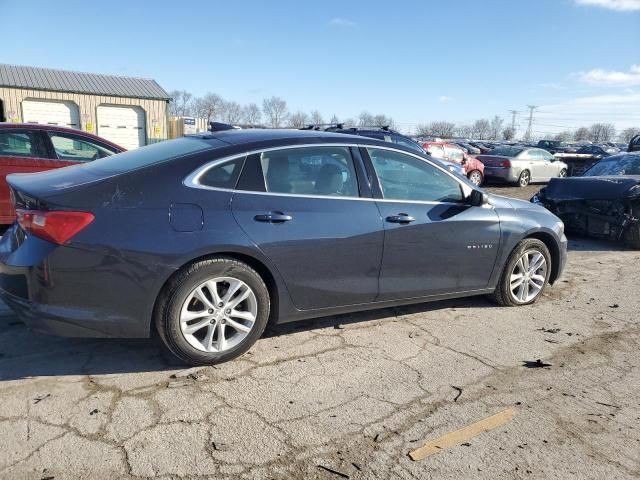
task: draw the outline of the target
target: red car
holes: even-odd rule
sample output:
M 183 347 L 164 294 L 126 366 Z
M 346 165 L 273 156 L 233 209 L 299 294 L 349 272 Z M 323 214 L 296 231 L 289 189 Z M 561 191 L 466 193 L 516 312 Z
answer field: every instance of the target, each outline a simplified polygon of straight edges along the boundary
M 426 142 L 421 145 L 426 150 L 428 154 L 435 158 L 442 160 L 461 164 L 468 179 L 477 186 L 481 185 L 484 179 L 484 164 L 472 155 L 467 154 L 461 149 L 458 146 L 444 142 Z
M 49 170 L 94 160 L 125 151 L 124 148 L 100 137 L 79 130 L 47 125 L 11 123 L 0 123 L 0 224 L 4 225 L 13 223 L 15 216 L 6 179 L 7 175 L 13 173 L 28 173 Z

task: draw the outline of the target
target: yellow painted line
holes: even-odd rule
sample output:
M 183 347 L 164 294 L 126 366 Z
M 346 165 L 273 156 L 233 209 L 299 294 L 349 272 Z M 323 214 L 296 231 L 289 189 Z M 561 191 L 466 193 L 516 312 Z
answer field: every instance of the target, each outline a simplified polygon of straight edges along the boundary
M 417 461 L 421 460 L 444 449 L 461 443 L 482 433 L 496 428 L 510 421 L 516 415 L 516 409 L 510 408 L 496 414 L 469 425 L 461 429 L 446 434 L 438 438 L 428 442 L 423 446 L 410 452 L 409 456 L 412 460 Z

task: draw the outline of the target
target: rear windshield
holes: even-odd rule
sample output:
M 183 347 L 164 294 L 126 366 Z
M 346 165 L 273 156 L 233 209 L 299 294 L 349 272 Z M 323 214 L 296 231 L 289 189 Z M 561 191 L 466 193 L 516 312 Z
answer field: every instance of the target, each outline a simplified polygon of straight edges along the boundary
M 617 175 L 640 175 L 640 155 L 626 155 L 611 157 L 595 164 L 582 175 L 586 176 Z
M 489 153 L 492 155 L 498 155 L 510 157 L 514 157 L 521 153 L 524 149 L 523 148 L 513 147 L 499 147 L 494 149 Z
M 197 152 L 229 145 L 227 143 L 214 139 L 210 139 L 204 140 L 199 138 L 187 137 L 165 141 L 146 146 L 135 150 L 128 151 L 84 164 L 83 167 L 97 174 L 117 174 L 138 169 L 178 157 Z

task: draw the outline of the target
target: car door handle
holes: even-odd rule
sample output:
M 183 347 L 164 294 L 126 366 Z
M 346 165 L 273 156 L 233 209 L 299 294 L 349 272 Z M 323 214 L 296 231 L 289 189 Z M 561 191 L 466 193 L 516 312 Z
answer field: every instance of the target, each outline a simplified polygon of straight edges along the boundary
M 416 220 L 416 218 L 404 213 L 400 213 L 400 214 L 386 217 L 386 220 L 391 223 L 407 224 L 412 222 Z
M 259 222 L 276 223 L 282 223 L 293 220 L 292 216 L 284 214 L 281 212 L 269 212 L 271 213 L 255 215 L 254 219 Z

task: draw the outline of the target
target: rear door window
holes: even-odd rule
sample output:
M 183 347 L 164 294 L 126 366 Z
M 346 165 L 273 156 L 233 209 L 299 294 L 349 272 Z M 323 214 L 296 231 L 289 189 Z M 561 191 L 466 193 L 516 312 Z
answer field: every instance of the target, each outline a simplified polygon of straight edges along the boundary
M 262 152 L 260 160 L 267 192 L 298 195 L 309 195 L 355 197 L 359 197 L 359 190 L 352 156 L 348 147 L 332 147 L 319 146 L 315 147 L 292 148 Z
M 32 133 L 24 130 L 0 130 L 0 156 L 25 157 L 39 158 L 41 156 L 37 144 L 37 140 Z

